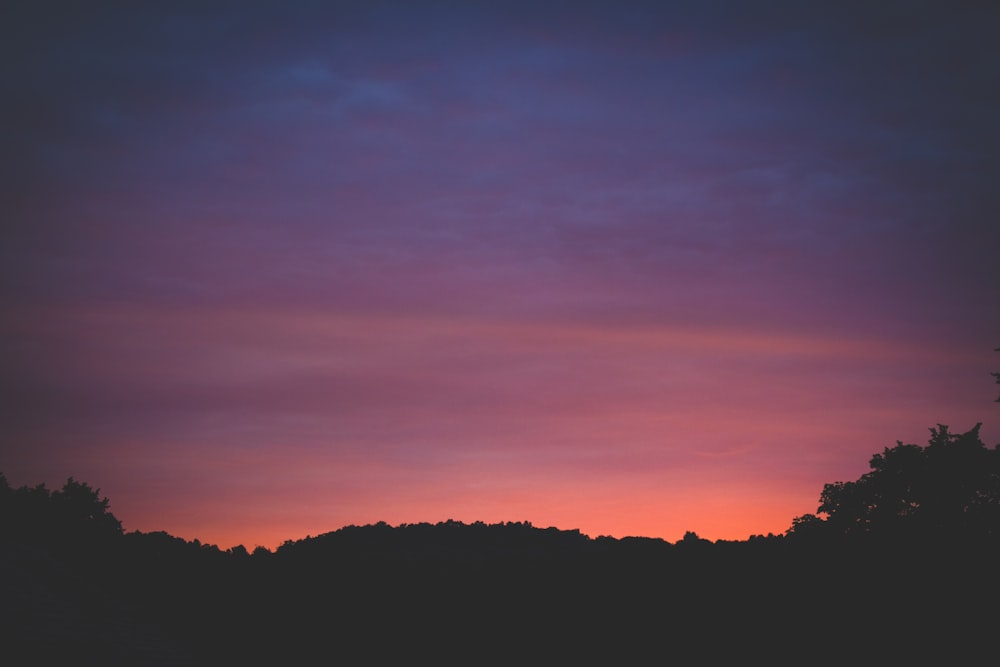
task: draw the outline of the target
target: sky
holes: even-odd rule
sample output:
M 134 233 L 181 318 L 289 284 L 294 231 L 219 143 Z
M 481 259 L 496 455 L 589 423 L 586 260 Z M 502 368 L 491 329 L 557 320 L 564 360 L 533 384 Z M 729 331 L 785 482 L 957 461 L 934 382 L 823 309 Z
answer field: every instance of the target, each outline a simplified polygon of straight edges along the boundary
M 1000 408 L 991 372 L 1000 371 L 1000 42 L 1000 8 L 988 2 L 375 2 L 110 3 L 12 2 L 0 11 L 0 469 L 12 485 L 61 485 L 69 475 L 100 489 L 126 530 L 163 531 L 223 547 L 275 545 L 353 524 L 519 520 L 597 535 L 681 538 L 689 529 L 712 541 L 784 532 L 796 516 L 816 511 L 823 483 L 859 478 L 872 455 L 901 441 L 923 445 L 936 423 L 964 432 L 980 421 L 987 445 L 1000 443 Z

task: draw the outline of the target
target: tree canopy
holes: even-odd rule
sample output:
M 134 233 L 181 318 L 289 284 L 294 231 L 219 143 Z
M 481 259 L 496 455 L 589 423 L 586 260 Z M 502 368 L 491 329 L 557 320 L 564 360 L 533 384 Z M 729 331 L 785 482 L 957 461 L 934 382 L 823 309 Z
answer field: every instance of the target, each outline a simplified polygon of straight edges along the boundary
M 99 540 L 122 535 L 122 524 L 110 511 L 108 498 L 100 496 L 100 490 L 69 477 L 61 489 L 50 491 L 43 483 L 32 487 L 12 488 L 4 476 L 0 473 L 0 538 L 21 539 L 45 543 Z
M 965 433 L 951 433 L 946 425 L 939 425 L 931 431 L 928 446 L 899 443 L 872 457 L 869 471 L 856 481 L 828 483 L 821 493 L 818 511 L 825 519 L 812 515 L 795 518 L 790 533 L 795 534 L 810 534 L 820 530 L 839 535 L 873 535 L 887 537 L 917 536 L 932 537 L 1000 537 L 1000 447 L 988 448 L 980 438 L 980 423 Z

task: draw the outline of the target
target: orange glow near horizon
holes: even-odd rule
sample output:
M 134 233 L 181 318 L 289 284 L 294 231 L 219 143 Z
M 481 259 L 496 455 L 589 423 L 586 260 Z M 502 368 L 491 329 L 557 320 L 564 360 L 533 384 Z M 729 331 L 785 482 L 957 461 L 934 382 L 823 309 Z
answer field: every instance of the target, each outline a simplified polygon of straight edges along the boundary
M 101 489 L 127 530 L 163 531 L 208 543 L 268 547 L 353 524 L 522 521 L 598 535 L 734 539 L 787 530 L 794 517 L 814 511 L 824 483 L 860 477 L 873 454 L 900 441 L 922 444 L 938 422 L 961 432 L 982 421 L 984 442 L 1000 442 L 994 373 L 1000 336 L 1000 225 L 996 225 L 1000 98 L 981 93 L 996 74 L 994 36 L 978 11 L 933 11 L 899 31 L 888 8 L 796 9 L 775 23 L 694 3 L 581 4 L 569 18 L 560 3 L 472 3 L 455 13 L 419 4 L 305 3 L 292 13 L 260 7 L 234 18 L 210 2 L 190 10 L 156 2 L 61 18 L 44 11 L 16 11 L 4 127 L 15 131 L 3 145 L 15 170 L 0 201 L 5 236 L 0 244 L 0 470 L 12 484 L 60 486 L 69 475 Z
M 927 418 L 924 403 L 901 391 L 894 374 L 944 361 L 933 350 L 884 342 L 669 325 L 630 327 L 583 323 L 432 317 L 334 316 L 285 310 L 153 309 L 104 309 L 76 314 L 74 334 L 88 337 L 91 355 L 51 361 L 113 392 L 93 410 L 129 408 L 83 443 L 101 456 L 76 457 L 68 451 L 51 471 L 50 484 L 71 474 L 101 487 L 128 530 L 158 530 L 223 546 L 268 546 L 354 524 L 459 521 L 524 521 L 597 535 L 660 537 L 674 542 L 690 529 L 709 539 L 737 539 L 786 530 L 795 516 L 814 511 L 823 483 L 862 475 L 871 455 L 898 438 L 921 443 L 926 427 L 945 418 L 960 428 L 972 427 L 974 409 Z M 199 405 L 198 419 L 178 418 L 171 406 Z M 155 381 L 149 404 L 133 404 L 133 394 Z M 119 331 L 112 348 L 104 349 L 100 332 Z
M 237 498 L 188 499 L 170 507 L 152 508 L 136 502 L 135 509 L 144 516 L 141 526 L 130 520 L 128 509 L 117 514 L 128 530 L 164 530 L 171 534 L 227 548 L 241 543 L 250 550 L 259 545 L 272 550 L 287 540 L 315 536 L 347 525 L 429 523 L 451 520 L 492 523 L 527 521 L 538 527 L 554 527 L 567 530 L 576 529 L 592 537 L 657 537 L 671 541 L 679 540 L 689 529 L 708 539 L 743 540 L 753 534 L 782 533 L 792 524 L 788 509 L 800 504 L 803 513 L 813 510 L 818 492 L 784 496 L 732 485 L 727 496 L 716 486 L 677 486 L 665 492 L 662 479 L 637 484 L 634 478 L 618 481 L 571 480 L 560 486 L 547 477 L 515 483 L 476 481 L 473 475 L 450 471 L 450 475 L 466 482 L 446 488 L 430 484 L 402 486 L 397 494 L 387 493 L 384 487 L 358 492 L 348 500 L 334 492 L 325 495 L 320 490 L 254 495 L 249 493 Z M 379 476 L 368 473 L 368 481 Z

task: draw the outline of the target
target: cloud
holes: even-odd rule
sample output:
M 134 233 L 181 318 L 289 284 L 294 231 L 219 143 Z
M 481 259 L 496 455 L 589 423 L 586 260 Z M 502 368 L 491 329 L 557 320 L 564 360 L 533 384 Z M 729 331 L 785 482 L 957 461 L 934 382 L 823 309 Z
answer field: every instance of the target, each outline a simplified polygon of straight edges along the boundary
M 156 3 L 62 14 L 19 7 L 4 26 L 3 186 L 6 241 L 0 250 L 1 389 L 12 409 L 4 454 L 24 471 L 117 460 L 117 480 L 167 467 L 212 506 L 210 478 L 230 466 L 234 488 L 263 482 L 249 455 L 276 471 L 271 491 L 291 507 L 328 478 L 353 490 L 328 502 L 404 518 L 392 505 L 411 491 L 433 513 L 455 500 L 500 517 L 502 506 L 553 508 L 551 518 L 569 521 L 574 503 L 610 521 L 612 514 L 580 489 L 599 488 L 608 507 L 649 506 L 651 518 L 712 495 L 749 492 L 738 482 L 740 465 L 763 486 L 801 489 L 900 435 L 895 429 L 939 409 L 946 420 L 971 418 L 975 378 L 1000 329 L 996 308 L 997 99 L 993 9 L 932 4 L 865 7 L 771 3 L 772 11 L 701 3 L 637 3 L 625 12 L 599 4 L 543 2 L 490 7 L 423 3 L 244 3 L 240 11 Z M 757 516 L 775 517 L 774 504 L 761 498 Z

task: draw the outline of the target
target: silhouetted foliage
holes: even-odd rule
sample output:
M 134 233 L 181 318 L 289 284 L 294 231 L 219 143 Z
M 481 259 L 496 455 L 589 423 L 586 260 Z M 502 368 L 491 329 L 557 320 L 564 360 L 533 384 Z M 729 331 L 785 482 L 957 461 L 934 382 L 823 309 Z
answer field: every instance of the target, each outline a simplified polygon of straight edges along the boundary
M 870 459 L 871 471 L 852 482 L 836 482 L 825 485 L 820 497 L 818 512 L 826 515 L 825 521 L 810 514 L 796 518 L 790 532 L 798 536 L 815 536 L 825 531 L 847 536 L 871 535 L 889 538 L 915 537 L 948 539 L 953 538 L 1000 538 L 1000 448 L 987 448 L 979 436 L 981 423 L 962 434 L 952 434 L 944 424 L 932 429 L 927 447 L 899 442 Z
M 709 541 L 688 530 L 676 544 L 653 538 L 591 538 L 578 531 L 536 527 L 527 522 L 371 524 L 288 541 L 273 552 L 258 545 L 251 554 L 242 545 L 225 549 L 161 532 L 124 532 L 100 492 L 72 479 L 52 493 L 42 485 L 13 489 L 0 473 L 0 573 L 9 580 L 0 607 L 4 657 L 15 656 L 11 664 L 71 662 L 180 665 L 432 662 L 436 664 L 647 662 L 671 658 L 721 664 L 772 651 L 776 645 L 798 658 L 850 659 L 860 655 L 893 663 L 925 657 L 929 649 L 947 650 L 950 661 L 963 663 L 984 650 L 1000 613 L 969 603 L 1000 595 L 995 569 L 998 497 L 997 450 L 984 447 L 977 428 L 955 435 L 942 426 L 932 429 L 928 447 L 900 444 L 872 457 L 871 472 L 854 482 L 826 484 L 818 513 L 796 517 L 787 535 L 756 535 L 745 541 Z M 940 540 L 945 550 L 912 549 L 912 541 L 854 539 L 858 536 L 899 537 L 916 533 Z M 956 531 L 989 537 L 974 544 L 955 538 Z M 838 601 L 851 602 L 849 614 Z
M 91 488 L 88 484 L 77 482 L 71 476 L 61 489 L 50 492 L 43 483 L 33 487 L 23 486 L 16 489 L 11 488 L 5 477 L 0 474 L 0 539 L 21 540 L 40 543 L 80 544 L 111 540 L 122 533 L 121 523 L 110 511 L 108 498 L 100 498 L 100 490 Z
M 56 528 L 73 539 L 102 538 L 109 538 L 122 534 L 122 524 L 110 511 L 108 498 L 100 496 L 100 489 L 94 489 L 85 483 L 77 482 L 71 476 L 61 489 L 50 494 L 56 520 L 60 523 Z
M 1000 385 L 1000 372 L 993 372 L 995 373 L 991 373 L 991 374 L 995 379 L 997 384 Z M 1000 397 L 999 395 L 995 402 L 1000 402 Z M 1000 353 L 1000 348 L 998 348 L 994 350 Z

